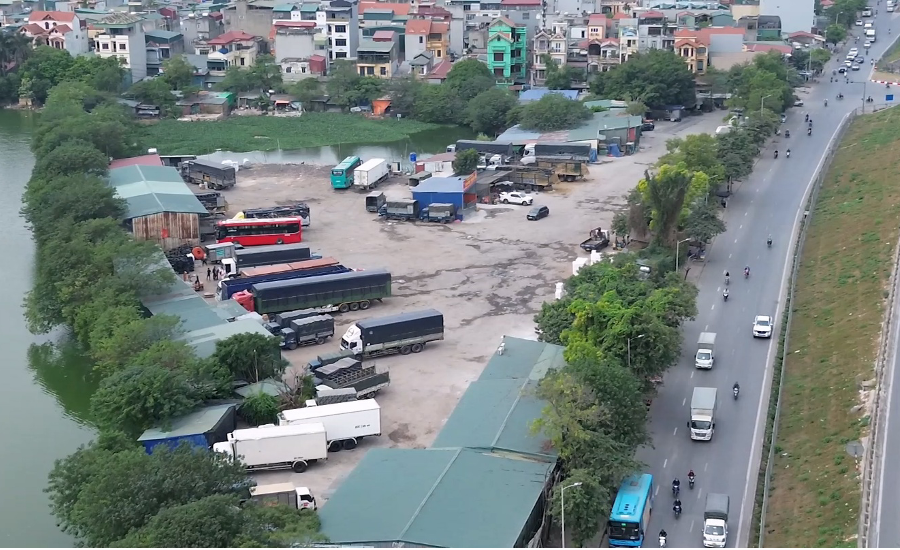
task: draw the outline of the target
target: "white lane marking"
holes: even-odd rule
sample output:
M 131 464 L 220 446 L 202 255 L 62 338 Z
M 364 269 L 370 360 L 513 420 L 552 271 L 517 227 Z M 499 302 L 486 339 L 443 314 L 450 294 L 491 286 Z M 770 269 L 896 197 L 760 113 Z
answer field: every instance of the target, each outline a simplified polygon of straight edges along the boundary
M 715 309 L 715 305 L 714 303 L 711 307 L 711 310 L 714 310 Z
M 692 532 L 694 529 L 695 520 L 692 520 L 691 522 L 690 531 Z
M 667 466 L 668 459 L 665 459 L 664 461 L 663 468 L 664 470 Z
M 696 373 L 696 369 L 693 369 L 691 372 L 690 378 L 692 379 L 694 376 L 695 371 Z
M 677 434 L 678 428 L 676 427 L 673 432 L 673 436 L 676 436 Z
M 685 406 L 686 404 L 686 398 L 684 398 L 683 401 L 682 406 Z
M 701 487 L 698 491 L 697 499 L 700 500 L 702 496 L 702 489 Z
M 659 491 L 659 485 L 657 485 L 655 489 L 654 496 L 657 496 Z
M 707 330 L 709 325 L 707 325 L 709 324 L 705 325 L 704 331 L 705 331 Z
M 708 468 L 708 463 L 705 463 L 704 466 L 704 472 L 706 472 Z

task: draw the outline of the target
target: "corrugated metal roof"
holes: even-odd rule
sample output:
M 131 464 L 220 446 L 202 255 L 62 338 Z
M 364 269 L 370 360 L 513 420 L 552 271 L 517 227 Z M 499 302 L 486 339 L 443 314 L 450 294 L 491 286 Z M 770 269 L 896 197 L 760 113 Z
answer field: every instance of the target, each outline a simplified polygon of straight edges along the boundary
M 394 42 L 379 42 L 369 39 L 364 39 L 360 41 L 357 49 L 358 53 L 370 52 L 379 53 L 388 53 L 392 51 L 394 47 Z
M 224 417 L 229 414 L 236 405 L 230 404 L 205 407 L 181 417 L 176 418 L 171 421 L 169 430 L 163 430 L 157 427 L 146 430 L 138 439 L 138 441 L 148 441 L 201 434 L 214 430 Z
M 576 100 L 579 92 L 576 90 L 551 90 L 547 88 L 534 88 L 522 91 L 519 95 L 519 102 L 535 101 L 539 100 L 547 94 L 552 93 L 561 95 L 571 100 Z
M 128 208 L 126 219 L 130 219 L 165 212 L 206 214 L 207 210 L 186 185 L 174 167 L 133 165 L 109 170 L 109 184 L 115 188 L 118 195 L 126 201 Z
M 411 190 L 414 197 L 418 193 L 463 193 L 464 179 L 459 177 L 432 177 L 420 183 L 420 184 Z
M 149 39 L 156 39 L 168 41 L 172 40 L 182 35 L 178 32 L 163 30 L 153 30 L 145 32 L 145 37 Z
M 255 320 L 247 319 L 226 323 L 190 332 L 179 338 L 185 341 L 192 347 L 199 358 L 204 359 L 213 355 L 215 351 L 217 342 L 238 334 L 254 333 L 266 336 L 272 336 L 269 332 Z
M 515 145 L 523 145 L 530 142 L 539 140 L 542 134 L 535 131 L 522 129 L 518 124 L 509 128 L 496 138 L 496 141 L 507 142 L 513 143 Z
M 288 386 L 282 382 L 270 378 L 236 389 L 235 393 L 242 397 L 246 398 L 254 394 L 262 393 L 276 397 L 289 392 L 290 390 Z
M 451 548 L 514 548 L 544 488 L 554 464 L 516 459 L 465 449 L 375 449 L 370 450 L 319 512 L 323 532 L 333 544 L 405 543 L 409 545 Z

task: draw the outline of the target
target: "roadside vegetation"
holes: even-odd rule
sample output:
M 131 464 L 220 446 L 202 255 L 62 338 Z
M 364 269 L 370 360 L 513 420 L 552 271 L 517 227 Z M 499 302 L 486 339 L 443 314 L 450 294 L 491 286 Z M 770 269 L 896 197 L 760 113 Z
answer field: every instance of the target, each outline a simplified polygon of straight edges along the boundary
M 900 156 L 900 112 L 889 110 L 857 118 L 849 129 L 822 186 L 801 258 L 786 360 L 781 414 L 765 528 L 766 547 L 856 547 L 859 517 L 860 481 L 855 462 L 845 446 L 865 436 L 869 410 L 855 411 L 860 402 L 860 382 L 874 378 L 873 369 L 898 233 L 896 220 L 900 217 L 900 191 L 897 187 L 894 160 Z

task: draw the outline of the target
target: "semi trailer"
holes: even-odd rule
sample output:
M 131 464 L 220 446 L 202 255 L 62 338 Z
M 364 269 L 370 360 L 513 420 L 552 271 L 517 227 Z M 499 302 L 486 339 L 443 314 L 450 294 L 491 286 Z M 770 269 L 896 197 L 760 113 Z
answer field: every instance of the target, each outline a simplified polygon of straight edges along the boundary
M 234 299 L 249 311 L 254 311 L 261 314 L 271 314 L 308 308 L 324 308 L 330 312 L 344 312 L 368 309 L 373 301 L 380 301 L 391 295 L 391 273 L 384 269 L 359 271 L 253 284 L 249 292 L 235 294 Z
M 199 185 L 204 184 L 208 189 L 221 190 L 232 188 L 236 183 L 236 169 L 232 166 L 227 166 L 218 162 L 196 159 L 182 162 L 180 166 L 180 173 L 185 182 L 191 183 Z
M 334 452 L 354 449 L 364 437 L 381 436 L 381 420 L 380 407 L 376 401 L 371 399 L 357 401 L 320 405 L 282 411 L 278 416 L 278 426 L 295 426 L 308 424 L 323 425 L 325 430 L 328 443 L 328 450 Z
M 227 455 L 243 463 L 248 471 L 265 470 L 290 469 L 297 473 L 305 472 L 309 465 L 327 457 L 326 430 L 321 422 L 307 422 L 290 425 L 267 425 L 254 428 L 237 430 L 227 435 L 227 441 L 213 444 L 213 450 Z
M 432 309 L 420 311 L 378 318 L 361 320 L 350 326 L 341 339 L 341 348 L 355 352 L 359 357 L 368 357 L 398 353 L 405 355 L 411 353 L 420 353 L 428 342 L 444 339 L 444 324 L 442 312 Z
M 292 263 L 251 268 L 244 271 L 237 276 L 219 281 L 217 291 L 217 299 L 224 301 L 230 299 L 235 293 L 248 290 L 255 284 L 260 283 L 350 272 L 352 270 L 340 264 L 334 258 L 323 258 L 316 260 L 310 260 Z

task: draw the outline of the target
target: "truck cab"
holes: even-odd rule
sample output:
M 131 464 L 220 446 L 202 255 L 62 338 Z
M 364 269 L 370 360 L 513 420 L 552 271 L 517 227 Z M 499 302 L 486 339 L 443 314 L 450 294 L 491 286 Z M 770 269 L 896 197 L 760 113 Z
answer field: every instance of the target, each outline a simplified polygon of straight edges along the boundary
M 695 367 L 702 369 L 711 369 L 714 363 L 715 355 L 714 356 L 716 333 L 704 332 L 698 337 L 697 351 L 695 357 Z
M 724 548 L 727 542 L 728 530 L 729 499 L 728 495 L 721 494 L 709 493 L 706 500 L 706 505 L 704 513 L 703 534 L 703 546 L 709 548 Z
M 341 349 L 350 351 L 356 354 L 361 354 L 363 350 L 362 336 L 362 332 L 356 324 L 352 324 L 346 331 L 341 340 Z

